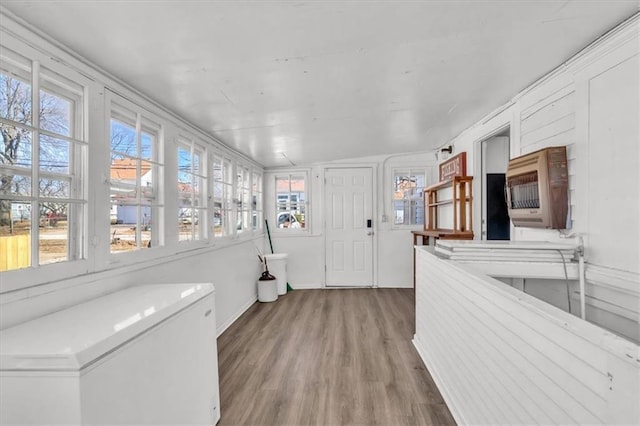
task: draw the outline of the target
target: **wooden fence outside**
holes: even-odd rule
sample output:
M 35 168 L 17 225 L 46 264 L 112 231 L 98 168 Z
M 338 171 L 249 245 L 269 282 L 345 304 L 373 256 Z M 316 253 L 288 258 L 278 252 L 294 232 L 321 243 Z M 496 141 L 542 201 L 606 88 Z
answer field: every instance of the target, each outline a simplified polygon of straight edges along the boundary
M 5 271 L 29 267 L 31 263 L 30 246 L 30 234 L 22 235 L 0 236 L 0 271 Z

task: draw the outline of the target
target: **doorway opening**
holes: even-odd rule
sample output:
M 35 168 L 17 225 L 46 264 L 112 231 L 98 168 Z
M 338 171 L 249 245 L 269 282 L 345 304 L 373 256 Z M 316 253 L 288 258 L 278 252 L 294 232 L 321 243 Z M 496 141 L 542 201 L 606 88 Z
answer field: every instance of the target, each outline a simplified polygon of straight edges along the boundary
M 506 174 L 510 153 L 510 128 L 507 128 L 481 142 L 481 174 L 482 180 L 481 187 L 482 207 L 481 240 L 510 240 L 511 227 L 505 193 Z

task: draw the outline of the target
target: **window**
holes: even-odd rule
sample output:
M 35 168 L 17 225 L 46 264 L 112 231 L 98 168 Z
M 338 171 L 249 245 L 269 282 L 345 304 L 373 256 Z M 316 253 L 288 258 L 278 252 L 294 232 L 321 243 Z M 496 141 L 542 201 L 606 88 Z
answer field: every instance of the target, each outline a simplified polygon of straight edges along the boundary
M 179 143 L 178 152 L 178 210 L 179 241 L 199 240 L 206 237 L 206 207 L 205 198 L 206 190 L 205 183 L 207 179 L 204 164 L 206 157 L 204 148 L 186 139 L 182 139 Z
M 110 115 L 110 209 L 111 231 L 110 252 L 115 253 L 144 249 L 158 246 L 160 240 L 158 235 L 160 227 L 157 221 L 161 207 L 159 193 L 159 179 L 163 168 L 159 153 L 161 126 L 145 116 L 132 105 L 127 105 L 124 100 L 117 99 L 117 103 L 112 101 Z
M 213 238 L 233 235 L 235 223 L 233 219 L 233 181 L 232 164 L 231 160 L 220 155 L 214 155 L 213 164 L 213 227 Z
M 84 88 L 60 75 L 3 47 L 0 51 L 0 130 L 4 141 L 0 158 L 0 257 L 0 272 L 81 259 L 85 257 L 83 242 L 84 219 L 87 202 L 83 185 L 87 153 L 83 120 Z
M 306 228 L 307 221 L 306 198 L 306 174 L 289 174 L 287 175 L 279 175 L 275 177 L 276 197 L 276 227 L 280 229 L 297 229 Z
M 263 229 L 263 210 L 262 187 L 263 180 L 261 174 L 257 172 L 253 172 L 252 185 L 252 228 L 255 232 Z
M 251 183 L 249 169 L 239 164 L 237 167 L 236 186 L 237 190 L 236 194 L 237 232 L 241 233 L 249 229 L 250 224 L 249 217 L 251 204 L 250 203 L 250 195 Z
M 0 129 L 3 143 L 0 152 L 0 294 L 45 284 L 48 292 L 67 286 L 63 280 L 85 274 L 100 273 L 126 265 L 147 267 L 162 262 L 165 255 L 213 246 L 213 236 L 218 247 L 233 242 L 225 240 L 238 234 L 249 237 L 264 228 L 262 169 L 181 120 L 97 71 L 84 67 L 62 50 L 39 42 L 37 36 L 21 30 L 0 38 Z M 176 144 L 165 152 L 164 138 L 169 134 L 173 140 L 177 133 Z M 186 244 L 179 241 L 199 240 L 198 244 Z M 166 160 L 171 162 L 170 175 L 165 168 Z M 175 233 L 168 240 L 165 230 Z M 117 95 L 121 89 L 127 96 Z
M 420 225 L 424 223 L 424 209 L 422 196 L 422 192 L 425 182 L 425 169 L 417 169 L 415 170 L 394 170 L 393 179 L 393 202 L 394 220 L 393 224 L 397 226 L 402 225 Z

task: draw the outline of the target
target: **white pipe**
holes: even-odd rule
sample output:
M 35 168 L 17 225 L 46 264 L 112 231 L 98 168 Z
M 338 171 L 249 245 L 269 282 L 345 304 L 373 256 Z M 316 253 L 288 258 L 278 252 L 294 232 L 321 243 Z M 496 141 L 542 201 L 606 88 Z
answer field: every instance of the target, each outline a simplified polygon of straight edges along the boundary
M 580 296 L 581 318 L 586 321 L 585 285 L 585 273 L 584 256 L 582 252 L 579 257 L 579 278 Z

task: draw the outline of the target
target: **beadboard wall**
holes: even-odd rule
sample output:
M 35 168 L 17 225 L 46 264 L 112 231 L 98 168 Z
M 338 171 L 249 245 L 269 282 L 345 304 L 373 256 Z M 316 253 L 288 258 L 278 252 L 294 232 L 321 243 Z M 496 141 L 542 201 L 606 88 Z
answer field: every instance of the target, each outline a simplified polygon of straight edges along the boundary
M 640 407 L 637 403 L 640 385 L 640 346 L 494 279 L 454 262 L 441 259 L 430 253 L 433 248 L 418 248 L 417 253 L 416 328 L 414 343 L 457 422 L 464 424 L 640 424 Z
M 640 338 L 640 261 L 640 170 L 637 165 L 640 160 L 640 127 L 637 122 L 640 115 L 640 62 L 640 17 L 638 13 L 517 95 L 512 100 L 467 129 L 451 142 L 457 152 L 467 151 L 467 169 L 480 176 L 479 158 L 481 142 L 509 128 L 511 159 L 549 146 L 567 146 L 569 181 L 569 212 L 566 231 L 525 228 L 512 228 L 512 240 L 557 241 L 579 243 L 578 238 L 583 238 L 586 262 L 586 314 L 588 320 L 637 342 Z M 566 310 L 566 298 L 562 294 L 564 283 L 537 283 L 528 281 L 526 286 L 544 300 Z M 478 195 L 474 201 L 474 211 L 481 211 L 481 200 Z M 478 178 L 474 180 L 474 194 L 481 194 Z M 474 229 L 481 229 L 479 215 L 474 215 Z

